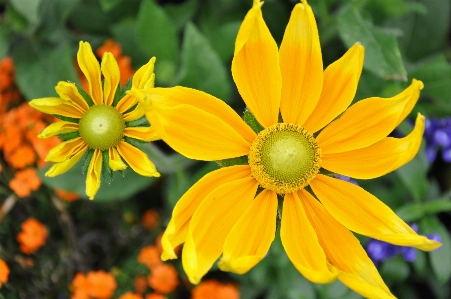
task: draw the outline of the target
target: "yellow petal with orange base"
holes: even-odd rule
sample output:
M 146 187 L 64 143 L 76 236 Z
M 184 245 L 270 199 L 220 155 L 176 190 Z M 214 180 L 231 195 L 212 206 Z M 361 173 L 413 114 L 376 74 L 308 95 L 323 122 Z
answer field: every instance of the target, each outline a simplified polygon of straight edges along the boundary
M 382 176 L 410 162 L 416 155 L 420 147 L 425 127 L 425 118 L 420 113 L 417 117 L 414 129 L 409 135 L 403 138 L 398 138 L 388 137 L 374 144 L 364 148 L 345 152 L 326 154 L 322 155 L 321 167 L 333 172 L 359 179 L 370 179 Z
M 240 274 L 246 273 L 265 257 L 269 250 L 270 246 L 274 239 L 276 230 L 276 223 L 278 202 L 276 193 L 268 190 L 263 190 L 252 202 L 232 229 L 225 240 L 222 257 L 218 264 L 219 268 L 224 271 L 228 271 Z
M 330 267 L 323 249 L 320 244 L 316 233 L 306 213 L 304 205 L 306 200 L 304 193 L 299 192 L 299 194 L 295 193 L 286 194 L 284 200 L 281 227 L 281 239 L 285 250 L 289 258 L 298 271 L 306 278 L 311 281 L 317 283 L 329 283 L 335 281 L 338 275 L 338 271 L 334 267 Z M 302 235 L 302 238 L 294 237 Z
M 187 236 L 182 255 L 182 259 L 183 267 L 191 283 L 198 284 L 202 278 L 209 270 L 222 253 L 224 243 L 227 235 L 247 208 L 251 205 L 256 193 L 258 185 L 257 181 L 251 177 L 246 177 L 221 185 L 210 193 L 201 203 L 194 214 L 190 222 Z
M 347 228 L 357 233 L 396 245 L 403 246 L 409 246 L 428 251 L 438 248 L 441 244 L 418 234 L 392 211 L 388 206 L 371 194 L 366 191 L 362 188 L 351 183 L 324 175 L 318 174 L 314 180 L 310 183 L 311 188 L 328 212 L 336 219 Z
M 255 1 L 253 7 L 247 14 L 239 30 L 235 44 L 234 57 L 232 63 L 232 75 L 239 92 L 248 107 L 262 126 L 267 127 L 272 125 L 278 122 L 278 117 L 280 104 L 282 79 L 279 66 L 278 51 L 277 45 L 267 27 L 263 19 L 261 10 L 262 2 Z
M 173 259 L 177 258 L 177 256 L 174 249 L 185 241 L 189 226 L 192 216 L 198 207 L 208 194 L 217 188 L 227 183 L 246 177 L 250 177 L 251 175 L 250 167 L 247 165 L 236 165 L 219 169 L 207 174 L 192 186 L 179 200 L 173 210 L 171 219 L 163 235 L 162 240 L 163 251 L 162 256 L 163 260 Z
M 314 109 L 319 99 L 323 84 L 323 67 L 321 50 L 317 26 L 313 12 L 306 0 L 304 0 L 294 7 L 280 47 L 280 66 L 282 77 L 282 94 L 281 98 L 280 109 L 284 122 L 292 123 L 302 126 Z

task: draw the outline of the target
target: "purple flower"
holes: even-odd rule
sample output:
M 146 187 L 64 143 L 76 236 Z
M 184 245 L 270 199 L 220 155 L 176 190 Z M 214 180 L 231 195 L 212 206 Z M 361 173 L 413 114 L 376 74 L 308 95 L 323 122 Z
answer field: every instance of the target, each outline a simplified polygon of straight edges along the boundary
M 451 163 L 451 117 L 446 117 L 439 120 L 434 118 L 427 118 L 425 122 L 425 128 L 424 137 L 426 141 L 426 156 L 427 160 L 431 163 L 436 159 L 438 151 L 442 151 L 441 158 L 446 162 Z

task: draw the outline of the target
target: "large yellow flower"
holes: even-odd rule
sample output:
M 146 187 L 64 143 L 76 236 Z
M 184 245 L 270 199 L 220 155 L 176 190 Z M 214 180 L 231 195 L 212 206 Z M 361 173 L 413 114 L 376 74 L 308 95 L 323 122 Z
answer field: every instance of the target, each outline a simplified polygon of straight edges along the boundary
M 394 298 L 357 239 L 350 231 L 394 244 L 428 250 L 436 249 L 441 244 L 418 235 L 387 206 L 362 188 L 334 177 L 335 173 L 359 179 L 368 179 L 381 176 L 396 169 L 410 161 L 418 151 L 424 129 L 424 116 L 418 115 L 414 129 L 408 136 L 399 139 L 387 137 L 411 111 L 424 84 L 416 80 L 405 90 L 392 98 L 370 98 L 358 102 L 347 110 L 355 94 L 363 63 L 364 49 L 358 42 L 341 58 L 323 71 L 321 52 L 316 23 L 311 9 L 305 0 L 295 6 L 279 50 L 262 17 L 261 2 L 256 0 L 242 23 L 237 37 L 232 65 L 233 79 L 250 112 L 245 112 L 244 121 L 232 109 L 219 99 L 200 91 L 182 87 L 132 91 L 144 104 L 146 115 L 161 138 L 177 151 L 190 158 L 209 161 L 219 160 L 224 167 L 203 176 L 177 203 L 162 240 L 164 260 L 176 258 L 174 248 L 183 243 L 183 265 L 191 283 L 198 283 L 220 256 L 219 267 L 223 270 L 243 274 L 265 257 L 275 236 L 278 199 L 283 203 L 280 233 L 285 251 L 296 268 L 308 279 L 317 283 L 329 283 L 337 278 L 356 292 L 371 298 Z
M 51 150 L 45 160 L 56 163 L 46 172 L 46 176 L 53 177 L 64 173 L 76 164 L 86 152 L 85 164 L 87 168 L 86 193 L 92 200 L 100 186 L 102 168 L 104 177 L 111 179 L 111 171 L 125 170 L 128 164 L 134 171 L 144 176 L 160 176 L 154 165 L 143 152 L 131 144 L 159 139 L 154 130 L 147 122 L 136 98 L 125 93 L 131 87 L 136 88 L 153 88 L 155 76 L 153 72 L 155 57 L 136 72 L 133 78 L 122 91 L 119 85 L 120 79 L 120 72 L 117 62 L 111 53 L 105 53 L 100 66 L 92 51 L 90 44 L 86 42 L 81 42 L 77 56 L 78 63 L 89 84 L 89 95 L 73 83 L 65 82 L 59 82 L 55 89 L 60 98 L 52 97 L 32 100 L 29 104 L 36 109 L 42 112 L 53 115 L 62 120 L 51 124 L 40 133 L 39 138 L 46 138 L 57 135 L 65 141 Z

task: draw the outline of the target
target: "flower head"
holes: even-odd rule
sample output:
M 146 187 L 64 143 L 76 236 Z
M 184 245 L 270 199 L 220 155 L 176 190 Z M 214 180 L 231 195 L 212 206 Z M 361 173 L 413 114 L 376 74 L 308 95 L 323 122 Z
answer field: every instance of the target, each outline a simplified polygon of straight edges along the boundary
M 16 238 L 20 245 L 20 249 L 23 253 L 27 254 L 31 254 L 37 250 L 45 244 L 48 233 L 47 229 L 42 223 L 37 220 L 33 218 L 29 218 L 24 222 L 23 222 L 21 226 L 22 230 L 17 236 Z
M 162 264 L 156 266 L 151 269 L 151 273 L 148 278 L 148 282 L 150 287 L 151 287 L 156 291 L 160 293 L 165 293 L 163 294 L 169 293 L 175 290 L 179 283 L 178 273 L 174 266 L 167 264 L 162 263 Z
M 280 236 L 287 255 L 297 269 L 308 279 L 317 283 L 328 283 L 337 279 L 367 298 L 394 298 L 357 238 L 350 231 L 398 245 L 415 247 L 424 250 L 433 250 L 441 244 L 417 234 L 386 205 L 358 185 L 336 178 L 334 173 L 358 180 L 376 178 L 392 171 L 409 162 L 417 154 L 424 129 L 424 116 L 418 115 L 414 130 L 402 139 L 386 137 L 409 115 L 424 84 L 416 79 L 401 93 L 391 98 L 371 98 L 362 100 L 348 108 L 355 95 L 363 64 L 364 48 L 358 42 L 324 71 L 317 28 L 313 13 L 306 0 L 295 5 L 279 50 L 262 17 L 261 2 L 255 0 L 252 8 L 245 17 L 237 36 L 232 67 L 233 80 L 248 108 L 243 119 L 221 100 L 200 91 L 182 87 L 132 91 L 144 104 L 148 118 L 161 138 L 177 151 L 190 158 L 208 161 L 218 160 L 223 167 L 204 176 L 185 193 L 176 205 L 162 240 L 164 260 L 176 258 L 175 248 L 183 242 L 182 263 L 190 281 L 198 284 L 220 256 L 219 269 L 240 274 L 247 272 L 265 257 L 275 236 L 278 201 L 282 203 Z
M 8 266 L 4 260 L 0 259 L 0 289 L 2 286 L 2 284 L 8 282 L 8 278 L 9 276 L 10 270 Z
M 192 299 L 239 299 L 239 292 L 238 288 L 234 285 L 229 283 L 225 284 L 215 280 L 207 280 L 202 282 L 198 285 L 192 290 Z
M 73 293 L 72 298 L 83 298 L 104 299 L 108 299 L 112 297 L 117 287 L 117 283 L 113 275 L 102 270 L 97 271 L 90 271 L 86 276 L 82 273 L 77 273 L 73 279 L 71 287 Z
M 120 78 L 118 64 L 111 53 L 105 53 L 100 66 L 88 42 L 80 42 L 80 46 L 77 56 L 79 65 L 89 84 L 89 93 L 85 92 L 74 83 L 59 82 L 55 89 L 60 98 L 46 98 L 36 99 L 30 102 L 31 106 L 38 110 L 55 116 L 61 120 L 50 125 L 39 134 L 39 138 L 46 138 L 57 135 L 65 141 L 52 149 L 46 157 L 46 161 L 56 163 L 47 171 L 46 176 L 52 177 L 65 173 L 85 155 L 84 169 L 87 173 L 86 186 L 86 193 L 90 199 L 93 199 L 100 186 L 101 175 L 110 182 L 112 178 L 112 171 L 124 170 L 129 166 L 136 172 L 145 176 L 160 176 L 154 165 L 143 152 L 133 145 L 159 139 L 153 129 L 145 120 L 142 110 L 135 97 L 129 95 L 125 95 L 125 91 L 131 87 L 138 88 L 152 88 L 154 84 L 154 78 L 153 69 L 155 57 L 135 73 L 134 77 L 124 89 L 119 87 Z

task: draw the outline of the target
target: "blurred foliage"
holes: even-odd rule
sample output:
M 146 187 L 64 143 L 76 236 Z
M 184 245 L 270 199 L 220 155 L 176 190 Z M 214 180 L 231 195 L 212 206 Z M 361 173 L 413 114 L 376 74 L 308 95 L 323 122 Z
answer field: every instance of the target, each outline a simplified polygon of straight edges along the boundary
M 130 57 L 135 70 L 156 55 L 156 86 L 182 85 L 205 91 L 227 102 L 241 114 L 244 107 L 232 79 L 230 68 L 235 38 L 240 24 L 251 5 L 252 0 L 0 0 L 0 59 L 7 55 L 13 57 L 16 73 L 16 83 L 26 99 L 55 96 L 54 87 L 58 81 L 79 82 L 75 65 L 75 54 L 80 40 L 89 41 L 95 50 L 110 37 L 120 43 L 124 54 Z M 93 269 L 120 269 L 118 294 L 132 288 L 132 275 L 143 274 L 136 262 L 138 248 L 155 241 L 156 233 L 144 230 L 138 223 L 143 211 L 150 208 L 158 210 L 162 218 L 158 233 L 167 224 L 173 207 L 182 194 L 207 172 L 218 167 L 215 163 L 203 164 L 185 159 L 160 142 L 142 146 L 162 174 L 161 178 L 145 178 L 130 172 L 124 177 L 115 176 L 112 185 L 103 184 L 94 202 L 80 201 L 63 205 L 66 215 L 50 200 L 53 188 L 60 188 L 84 195 L 84 177 L 78 165 L 66 174 L 56 178 L 45 178 L 40 171 L 44 186 L 31 197 L 20 201 L 0 224 L 0 255 L 11 262 L 11 277 L 0 293 L 5 298 L 65 298 L 69 296 L 68 286 L 75 272 Z M 376 96 L 389 97 L 404 89 L 414 77 L 426 84 L 412 116 L 418 112 L 430 117 L 451 116 L 451 71 L 450 24 L 451 0 L 310 0 L 318 23 L 325 67 L 336 60 L 355 42 L 359 42 L 366 48 L 364 68 L 355 100 Z M 378 179 L 358 182 L 368 191 L 374 194 L 398 213 L 406 222 L 418 222 L 420 234 L 440 233 L 444 247 L 432 253 L 418 252 L 418 259 L 412 265 L 397 257 L 378 266 L 382 276 L 396 297 L 414 299 L 427 298 L 450 299 L 451 255 L 451 165 L 438 158 L 433 164 L 426 161 L 423 147 L 414 160 L 397 171 Z M 314 285 L 304 279 L 290 263 L 277 237 L 267 257 L 247 274 L 241 276 L 213 271 L 209 276 L 239 283 L 242 299 L 304 299 L 361 298 L 338 282 L 328 285 Z M 30 216 L 46 221 L 51 237 L 41 251 L 28 258 L 20 254 L 15 239 L 21 223 Z M 263 15 L 276 41 L 280 43 L 295 0 L 265 0 Z M 172 298 L 189 298 L 189 287 L 182 287 Z M 409 132 L 411 128 L 407 121 L 399 128 L 402 134 Z M 26 258 L 33 259 L 34 267 L 23 266 Z M 7 196 L 9 191 L 2 191 L 2 196 Z

